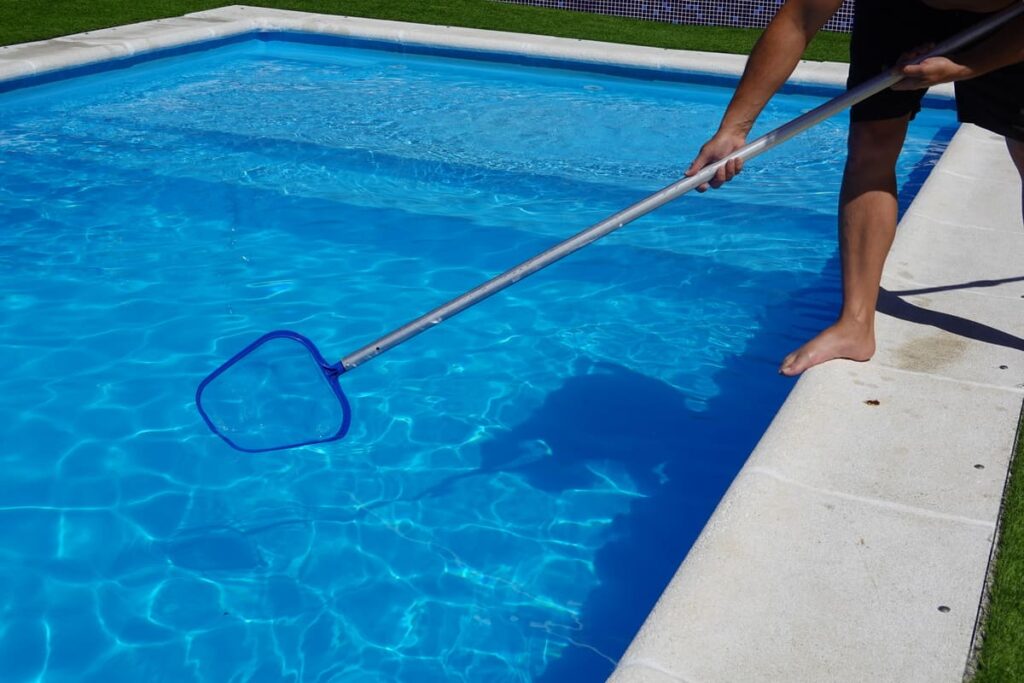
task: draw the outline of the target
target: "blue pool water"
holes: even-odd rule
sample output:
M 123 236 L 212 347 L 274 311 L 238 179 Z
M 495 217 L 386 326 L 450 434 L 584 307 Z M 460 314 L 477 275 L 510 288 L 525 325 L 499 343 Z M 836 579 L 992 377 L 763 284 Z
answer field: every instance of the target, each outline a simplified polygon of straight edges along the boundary
M 845 118 L 834 119 L 749 166 L 726 191 L 688 196 L 344 377 L 356 419 L 345 441 L 291 452 L 250 455 L 236 452 L 205 429 L 192 402 L 195 386 L 215 366 L 265 330 L 291 328 L 311 337 L 332 360 L 676 179 L 715 124 L 731 93 L 729 84 L 672 82 L 277 40 L 248 41 L 0 94 L 0 351 L 7 367 L 0 377 L 0 615 L 0 680 L 102 682 L 595 681 L 611 670 L 792 385 L 774 374 L 778 358 L 830 320 L 838 299 L 834 209 L 844 150 Z M 900 168 L 910 194 L 941 151 L 954 123 L 950 111 L 926 109 L 915 122 Z M 762 132 L 821 102 L 818 95 L 790 94 L 765 111 Z

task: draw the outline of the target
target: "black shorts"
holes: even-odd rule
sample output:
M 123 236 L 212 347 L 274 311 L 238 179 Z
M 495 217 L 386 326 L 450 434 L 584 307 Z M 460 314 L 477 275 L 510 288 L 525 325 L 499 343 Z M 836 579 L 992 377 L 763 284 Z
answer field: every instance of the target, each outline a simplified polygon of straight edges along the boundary
M 927 43 L 938 43 L 978 21 L 983 15 L 967 12 L 935 10 L 916 0 L 856 0 L 853 32 L 851 42 L 851 62 L 848 87 L 853 87 L 877 75 L 897 62 L 902 54 Z M 975 78 L 954 83 L 959 121 L 973 123 L 1001 135 L 1024 142 L 1024 63 L 1017 63 Z M 866 121 L 900 117 L 910 114 L 912 118 L 920 109 L 924 91 L 897 91 L 888 89 L 852 107 L 851 121 Z

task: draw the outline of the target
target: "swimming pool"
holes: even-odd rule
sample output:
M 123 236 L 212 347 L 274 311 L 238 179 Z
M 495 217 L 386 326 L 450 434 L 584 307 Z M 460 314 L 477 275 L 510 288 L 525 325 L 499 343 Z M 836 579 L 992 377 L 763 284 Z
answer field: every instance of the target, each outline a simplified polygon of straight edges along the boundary
M 11 369 L 0 380 L 6 429 L 0 519 L 5 625 L 0 645 L 3 680 L 187 681 L 566 680 L 596 680 L 608 674 L 790 387 L 773 373 L 778 358 L 829 319 L 837 300 L 833 209 L 844 144 L 844 121 L 829 122 L 753 164 L 727 192 L 687 197 L 346 377 L 357 420 L 345 442 L 291 453 L 240 455 L 206 432 L 190 402 L 198 379 L 260 332 L 285 326 L 301 331 L 338 356 L 675 179 L 714 124 L 731 91 L 708 78 L 686 83 L 323 45 L 279 34 L 0 95 L 0 207 L 4 309 L 0 345 Z M 917 120 L 900 169 L 911 190 L 949 138 L 952 112 L 926 109 Z M 820 102 L 811 94 L 795 94 L 766 111 L 762 131 Z

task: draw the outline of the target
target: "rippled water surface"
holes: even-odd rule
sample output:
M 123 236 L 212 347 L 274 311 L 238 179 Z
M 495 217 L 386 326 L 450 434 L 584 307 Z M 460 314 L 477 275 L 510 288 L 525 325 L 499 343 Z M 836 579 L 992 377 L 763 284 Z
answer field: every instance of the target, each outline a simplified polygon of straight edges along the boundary
M 753 163 L 726 191 L 686 197 L 344 377 L 354 411 L 353 431 L 340 443 L 255 456 L 236 452 L 205 429 L 192 402 L 197 383 L 218 364 L 263 331 L 287 327 L 306 334 L 333 360 L 677 178 L 714 126 L 732 91 L 727 86 L 663 82 L 274 40 L 250 41 L 0 95 L 0 410 L 0 681 L 151 682 L 602 681 L 623 651 L 792 384 L 775 375 L 776 360 L 829 320 L 838 300 L 834 216 L 846 124 L 841 116 Z M 915 123 L 900 170 L 912 191 L 940 152 L 954 122 L 949 111 L 925 110 Z M 792 94 L 767 108 L 762 132 L 821 102 L 821 98 Z

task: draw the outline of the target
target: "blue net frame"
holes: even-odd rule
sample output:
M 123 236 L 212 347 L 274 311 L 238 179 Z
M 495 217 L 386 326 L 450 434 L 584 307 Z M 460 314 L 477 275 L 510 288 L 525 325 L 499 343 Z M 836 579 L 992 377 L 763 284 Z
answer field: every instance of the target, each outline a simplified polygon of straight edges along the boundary
M 208 428 L 236 450 L 251 453 L 258 453 L 290 449 L 329 442 L 341 439 L 346 435 L 351 424 L 351 410 L 350 405 L 337 379 L 346 371 L 341 363 L 332 364 L 327 361 L 313 342 L 302 334 L 288 330 L 276 330 L 263 335 L 235 354 L 206 377 L 197 387 L 195 398 L 197 408 Z M 262 448 L 252 448 L 241 445 L 220 430 L 203 406 L 203 392 L 215 380 L 265 344 L 276 339 L 287 339 L 301 344 L 320 368 L 328 385 L 338 402 L 342 412 L 342 420 L 339 429 L 333 435 L 308 440 Z

